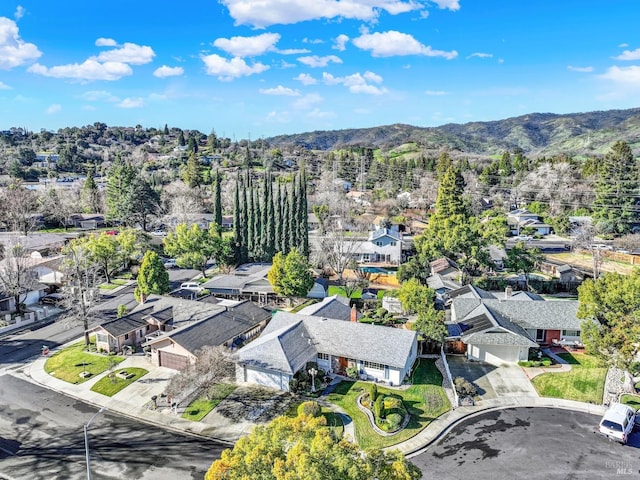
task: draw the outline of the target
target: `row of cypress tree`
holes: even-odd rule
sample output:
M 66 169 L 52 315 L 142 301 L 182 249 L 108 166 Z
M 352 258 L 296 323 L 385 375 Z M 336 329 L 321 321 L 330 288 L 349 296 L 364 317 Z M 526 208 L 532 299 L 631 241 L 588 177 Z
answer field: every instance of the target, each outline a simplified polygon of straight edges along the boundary
M 249 169 L 237 176 L 234 200 L 234 251 L 237 264 L 258 261 L 270 262 L 276 253 L 281 252 L 286 255 L 295 247 L 303 256 L 308 257 L 309 251 L 307 206 L 306 175 L 303 168 L 296 174 L 291 182 L 275 182 L 270 171 L 266 171 L 262 185 L 256 185 Z

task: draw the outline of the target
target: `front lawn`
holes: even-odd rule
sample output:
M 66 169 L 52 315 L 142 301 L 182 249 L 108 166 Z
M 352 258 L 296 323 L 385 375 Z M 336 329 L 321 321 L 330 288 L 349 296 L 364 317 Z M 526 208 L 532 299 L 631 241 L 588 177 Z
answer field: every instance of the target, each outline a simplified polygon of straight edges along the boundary
M 368 392 L 369 382 L 359 382 L 344 381 L 337 385 L 336 389 L 328 395 L 327 399 L 344 409 L 351 418 L 354 424 L 357 443 L 363 449 L 388 447 L 406 440 L 414 436 L 426 427 L 429 423 L 449 409 L 450 405 L 442 386 L 442 377 L 433 360 L 427 359 L 420 359 L 412 377 L 413 385 L 404 390 L 394 389 L 378 386 L 378 394 L 400 396 L 412 419 L 405 428 L 393 436 L 381 436 L 374 431 L 367 417 L 356 405 L 356 399 L 363 392 Z
M 620 403 L 622 403 L 628 405 L 633 408 L 637 411 L 640 410 L 640 395 L 627 394 L 623 394 L 620 398 Z
M 190 404 L 182 415 L 182 418 L 194 421 L 200 421 L 218 405 L 224 399 L 235 390 L 236 385 L 232 384 L 218 384 L 211 387 L 209 398 L 205 397 L 206 396 L 199 397 Z
M 338 294 L 344 297 L 350 298 L 343 287 L 335 285 L 330 285 L 328 288 L 328 296 L 332 296 Z M 362 289 L 356 289 L 350 296 L 351 299 L 362 299 Z
M 132 367 L 131 368 L 121 369 L 115 371 L 104 377 L 94 384 L 91 389 L 92 391 L 111 397 L 129 385 L 148 373 L 147 369 Z M 126 372 L 131 375 L 125 378 L 118 375 L 122 372 Z
M 52 355 L 45 363 L 45 371 L 55 377 L 73 384 L 79 384 L 107 370 L 123 361 L 123 357 L 103 355 L 84 351 L 84 342 L 80 341 Z M 87 372 L 92 375 L 83 378 L 79 375 L 83 372 Z
M 565 353 L 559 355 L 573 367 L 570 372 L 546 373 L 532 379 L 532 383 L 541 396 L 565 399 L 598 404 L 602 403 L 607 368 L 602 366 L 601 362 L 594 356 L 576 353 L 575 354 Z

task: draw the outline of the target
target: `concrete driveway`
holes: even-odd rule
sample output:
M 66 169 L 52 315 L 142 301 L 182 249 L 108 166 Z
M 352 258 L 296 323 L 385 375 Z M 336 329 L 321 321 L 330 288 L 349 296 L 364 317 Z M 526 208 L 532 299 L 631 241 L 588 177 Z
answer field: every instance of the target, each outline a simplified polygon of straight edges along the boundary
M 452 355 L 448 355 L 447 360 L 453 378 L 463 377 L 478 386 L 478 394 L 481 399 L 487 399 L 503 397 L 512 397 L 517 396 L 536 397 L 538 395 L 522 368 L 517 365 L 506 365 L 498 367 L 484 362 L 468 361 L 465 356 Z

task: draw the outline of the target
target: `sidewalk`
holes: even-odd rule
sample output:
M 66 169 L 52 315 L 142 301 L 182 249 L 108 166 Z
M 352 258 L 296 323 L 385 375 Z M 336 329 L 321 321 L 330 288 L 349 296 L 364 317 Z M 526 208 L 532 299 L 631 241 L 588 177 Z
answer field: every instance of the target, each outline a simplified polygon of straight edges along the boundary
M 119 366 L 124 368 L 137 366 L 148 369 L 150 373 L 112 397 L 107 397 L 90 390 L 92 385 L 107 374 L 107 371 L 82 384 L 71 384 L 46 373 L 43 368 L 47 357 L 40 357 L 20 370 L 11 374 L 58 392 L 133 419 L 167 428 L 177 432 L 195 435 L 213 439 L 232 445 L 241 436 L 248 434 L 251 426 L 241 423 L 220 422 L 215 415 L 200 422 L 191 421 L 183 419 L 168 409 L 150 410 L 143 405 L 149 401 L 152 395 L 160 395 L 164 389 L 166 382 L 176 372 L 162 367 L 152 367 L 146 358 L 141 356 L 132 356 L 126 358 Z M 447 412 L 433 421 L 423 430 L 412 438 L 384 450 L 398 450 L 409 457 L 419 454 L 463 420 L 472 416 L 498 409 L 521 407 L 542 407 L 568 409 L 599 415 L 603 414 L 607 407 L 568 400 L 542 397 L 525 397 L 505 397 L 482 400 L 474 406 L 461 406 Z M 345 437 L 355 439 L 355 431 L 352 420 L 332 404 L 331 408 L 340 415 L 345 423 Z

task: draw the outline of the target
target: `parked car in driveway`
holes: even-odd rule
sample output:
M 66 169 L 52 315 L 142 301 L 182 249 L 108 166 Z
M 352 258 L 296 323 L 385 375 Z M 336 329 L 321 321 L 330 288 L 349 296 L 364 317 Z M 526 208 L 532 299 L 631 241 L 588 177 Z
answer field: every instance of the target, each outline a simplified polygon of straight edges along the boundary
M 192 290 L 197 292 L 201 292 L 205 290 L 204 287 L 202 287 L 200 283 L 196 282 L 185 282 L 180 285 L 180 289 L 185 289 Z
M 627 443 L 628 439 L 636 424 L 636 413 L 634 409 L 627 405 L 619 403 L 614 403 L 607 410 L 601 420 L 599 426 L 599 433 L 604 435 L 623 444 Z
M 166 236 L 167 234 L 167 232 L 162 230 L 155 230 L 151 232 L 151 235 L 156 236 Z
M 46 295 L 40 299 L 40 303 L 48 305 L 53 305 L 57 306 L 62 304 L 66 298 L 64 294 L 60 293 L 52 293 L 47 295 Z
M 176 259 L 167 259 L 163 261 L 165 268 L 177 268 L 177 264 Z

